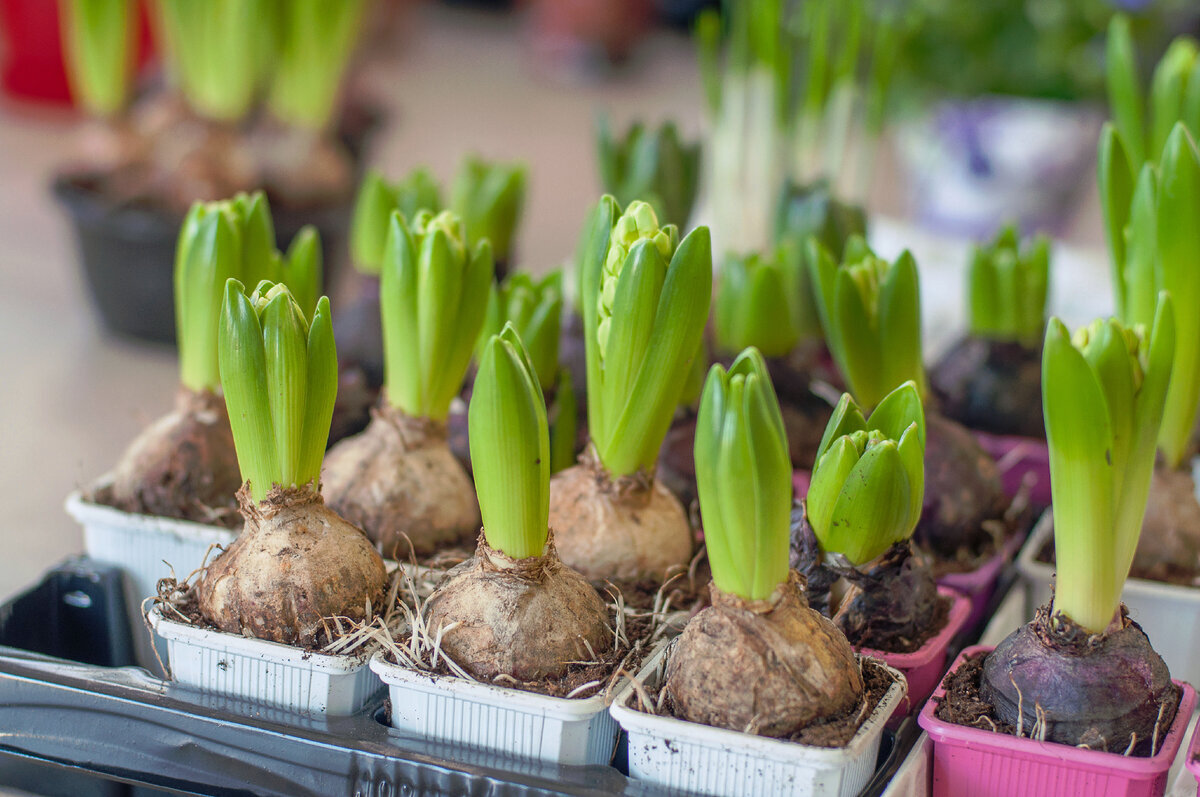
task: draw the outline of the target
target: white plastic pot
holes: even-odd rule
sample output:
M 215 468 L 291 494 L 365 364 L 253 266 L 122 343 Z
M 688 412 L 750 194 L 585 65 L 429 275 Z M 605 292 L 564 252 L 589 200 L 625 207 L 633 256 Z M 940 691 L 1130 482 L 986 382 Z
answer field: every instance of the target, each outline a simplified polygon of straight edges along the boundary
M 1129 610 L 1130 617 L 1140 625 L 1154 647 L 1167 664 L 1173 678 L 1195 684 L 1200 682 L 1200 600 L 1200 589 L 1129 577 L 1125 584 L 1121 598 Z M 1037 556 L 1053 535 L 1052 511 L 1046 511 L 1038 521 L 1017 560 L 1017 567 L 1025 586 L 1027 621 L 1038 607 L 1050 600 L 1050 587 L 1055 570 L 1054 566 L 1037 560 Z
M 631 684 L 617 694 L 610 711 L 628 735 L 629 776 L 677 791 L 736 797 L 743 795 L 805 794 L 814 797 L 847 797 L 858 794 L 874 775 L 884 725 L 907 692 L 903 674 L 887 666 L 895 682 L 849 742 L 844 748 L 823 748 L 716 728 L 671 717 L 650 715 L 628 706 L 635 694 Z M 638 676 L 643 683 L 655 687 L 663 675 L 670 646 L 652 657 Z
M 434 675 L 391 663 L 381 650 L 370 660 L 370 667 L 388 686 L 391 707 L 390 718 L 391 726 L 411 735 L 565 765 L 607 765 L 612 759 L 619 731 L 616 721 L 610 716 L 604 692 L 592 697 L 573 699 L 560 698 L 443 675 Z
M 120 566 L 126 572 L 125 587 L 127 604 L 138 664 L 157 672 L 157 659 L 141 614 L 141 601 L 156 594 L 158 580 L 171 574 L 172 567 L 177 578 L 182 580 L 201 565 L 213 544 L 228 546 L 236 539 L 236 532 L 220 527 L 162 517 L 130 513 L 85 500 L 80 490 L 67 496 L 65 510 L 83 526 L 85 551 L 92 559 Z M 166 663 L 165 645 L 159 644 L 159 654 Z M 213 550 L 210 560 L 220 552 Z
M 202 628 L 163 617 L 160 609 L 156 607 L 149 612 L 150 621 L 157 634 L 166 641 L 170 655 L 172 680 L 202 692 L 239 698 L 304 714 L 351 715 L 361 710 L 381 686 L 368 667 L 370 649 L 354 655 L 330 655 L 311 652 L 298 647 Z

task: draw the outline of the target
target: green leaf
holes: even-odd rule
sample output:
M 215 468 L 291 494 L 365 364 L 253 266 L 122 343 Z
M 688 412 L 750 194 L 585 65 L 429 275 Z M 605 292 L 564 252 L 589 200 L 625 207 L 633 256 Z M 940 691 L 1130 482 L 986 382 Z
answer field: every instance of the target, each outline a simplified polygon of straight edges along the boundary
M 300 483 L 319 482 L 324 453 L 327 447 L 338 385 L 338 365 L 328 297 L 322 296 L 317 302 L 309 330 L 307 345 L 307 380 L 300 466 L 297 476 Z
M 351 235 L 351 250 L 353 263 L 360 271 L 370 274 L 379 274 L 382 265 L 393 213 L 397 208 L 396 197 L 379 173 L 372 170 L 367 173 L 357 195 L 352 218 Z
M 890 392 L 906 381 L 913 381 L 921 394 L 925 389 L 925 374 L 922 359 L 919 282 L 916 262 L 906 249 L 886 272 L 879 295 L 879 348 L 887 378 L 880 390 Z
M 1171 132 L 1161 158 L 1157 200 L 1157 233 L 1161 287 L 1169 292 L 1174 305 L 1188 310 L 1177 314 L 1175 319 L 1176 339 L 1173 374 L 1167 395 L 1159 444 L 1169 464 L 1178 468 L 1186 455 L 1200 402 L 1200 318 L 1194 310 L 1200 307 L 1200 238 L 1194 226 L 1200 217 L 1200 155 L 1187 129 L 1180 122 Z
M 1171 130 L 1181 118 L 1187 88 L 1186 83 L 1197 58 L 1197 46 L 1195 42 L 1181 37 L 1173 41 L 1157 66 L 1153 77 L 1150 97 L 1151 103 L 1151 135 L 1148 152 L 1153 153 L 1163 151 Z
M 910 537 L 914 531 L 923 511 L 925 478 L 924 463 L 925 448 L 923 424 L 915 422 L 900 436 L 897 448 L 909 486 L 910 496 L 909 514 L 903 526 L 896 527 L 892 542 L 900 542 Z
M 240 257 L 240 240 L 236 229 L 226 215 L 218 210 L 204 211 L 194 207 L 181 229 L 175 275 L 176 319 L 181 381 L 184 386 L 195 391 L 216 390 L 220 382 L 218 363 L 217 338 L 226 281 L 235 275 Z
M 620 212 L 615 200 L 606 194 L 590 212 L 580 239 L 576 256 L 578 283 L 585 344 L 588 424 L 592 440 L 606 439 L 608 432 L 604 425 L 601 398 L 601 357 L 596 337 L 599 290 L 611 232 Z
M 1113 431 L 1107 401 L 1101 384 L 1082 353 L 1072 345 L 1067 329 L 1056 319 L 1050 319 L 1043 354 L 1043 405 L 1049 450 L 1058 570 L 1054 607 L 1086 627 L 1100 632 L 1109 625 L 1119 601 L 1119 591 L 1114 593 L 1111 575 L 1115 568 L 1114 501 L 1115 469 L 1124 465 L 1113 461 Z
M 386 251 L 380 275 L 380 303 L 384 358 L 384 378 L 388 401 L 413 417 L 419 417 L 422 409 L 421 386 L 417 299 L 418 289 L 418 260 L 414 242 L 406 222 L 398 213 L 393 213 Z
M 834 304 L 829 314 L 832 318 L 832 332 L 827 328 L 827 338 L 832 355 L 856 399 L 864 406 L 873 407 L 892 387 L 885 384 L 886 376 L 883 354 L 879 339 L 880 330 L 879 321 L 867 306 L 858 285 L 847 270 L 838 271 Z
M 814 460 L 818 463 L 835 440 L 855 432 L 867 430 L 867 423 L 861 411 L 849 393 L 843 393 L 837 404 L 827 425 Z
M 1158 278 L 1157 185 L 1154 167 L 1151 163 L 1146 163 L 1139 174 L 1132 200 L 1126 236 L 1122 294 L 1124 298 L 1121 317 L 1126 325 L 1144 324 L 1149 325 L 1153 321 L 1157 298 L 1156 282 Z
M 832 523 L 835 508 L 845 482 L 860 458 L 857 448 L 848 436 L 840 435 L 833 440 L 823 454 L 817 459 L 806 499 L 807 517 L 824 550 L 837 550 Z
M 468 417 L 472 466 L 486 537 L 492 547 L 518 559 L 541 555 L 547 539 L 550 465 L 549 435 L 545 407 L 539 386 L 519 337 L 511 325 L 507 325 L 501 335 L 493 336 L 485 348 L 469 406 Z
M 1108 99 L 1115 126 L 1129 147 L 1132 162 L 1139 165 L 1145 161 L 1145 124 L 1143 116 L 1143 99 L 1137 71 L 1137 56 L 1130 28 L 1129 19 L 1123 13 L 1112 16 L 1108 29 L 1106 58 Z
M 861 565 L 882 554 L 898 537 L 897 531 L 907 524 L 912 498 L 903 461 L 894 441 L 887 440 L 868 447 L 844 481 L 829 522 L 828 543 L 822 541 L 822 549 L 842 553 L 852 564 Z
M 576 398 L 570 372 L 564 368 L 559 371 L 553 406 L 552 410 L 553 414 L 551 430 L 551 469 L 554 474 L 575 464 L 575 448 L 577 436 L 578 415 Z
M 265 377 L 267 367 L 262 330 L 258 317 L 241 284 L 234 279 L 229 279 L 225 289 L 219 336 L 220 374 L 242 478 L 249 483 L 253 497 L 261 502 L 278 477 L 279 467 L 268 389 Z
M 890 392 L 873 410 L 864 428 L 881 431 L 890 439 L 899 440 L 911 426 L 915 425 L 917 438 L 923 450 L 926 442 L 925 421 L 922 400 L 915 382 L 909 380 Z
M 1130 210 L 1134 187 L 1134 172 L 1121 138 L 1111 123 L 1105 123 L 1101 132 L 1097 163 L 1099 191 L 1108 248 L 1112 270 L 1117 312 L 1120 317 L 1126 318 L 1126 288 L 1124 274 L 1126 259 L 1126 229 L 1130 220 Z
M 278 46 L 273 60 L 267 104 L 275 117 L 292 126 L 321 131 L 329 125 L 333 117 L 343 77 L 355 48 L 367 0 L 341 0 L 333 4 L 323 0 L 290 0 L 277 8 L 279 18 L 275 28 L 278 38 Z
M 613 425 L 605 430 L 607 438 L 597 438 L 593 427 L 593 440 L 597 441 L 601 460 L 610 473 L 616 475 L 632 474 L 640 468 L 651 470 L 676 408 L 690 363 L 700 345 L 710 306 L 712 265 L 710 236 L 707 227 L 697 227 L 679 244 L 668 268 L 660 295 L 653 329 L 629 397 L 622 397 L 624 406 Z M 589 395 L 593 392 L 591 360 L 589 353 Z M 600 405 L 597 409 L 604 414 L 607 409 Z
M 305 404 L 307 389 L 307 339 L 309 330 L 300 310 L 288 292 L 281 291 L 268 301 L 261 315 L 266 369 L 265 373 L 279 468 L 278 480 L 283 487 L 297 486 L 301 483 L 300 472 L 303 455 Z
M 121 112 L 128 102 L 133 74 L 134 4 L 128 0 L 60 0 L 61 31 L 63 56 L 72 96 L 88 113 L 102 117 L 111 117 Z
M 323 258 L 319 233 L 313 225 L 306 225 L 296 235 L 289 246 L 280 278 L 287 286 L 298 304 L 305 314 L 310 315 L 314 312 L 323 281 Z

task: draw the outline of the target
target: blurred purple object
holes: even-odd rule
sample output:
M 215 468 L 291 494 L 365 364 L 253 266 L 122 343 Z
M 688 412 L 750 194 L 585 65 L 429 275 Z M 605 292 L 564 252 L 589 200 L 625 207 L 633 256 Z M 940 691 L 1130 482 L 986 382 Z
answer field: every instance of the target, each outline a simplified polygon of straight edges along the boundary
M 1036 516 L 1052 503 L 1051 493 L 1048 448 L 1044 440 L 1014 436 L 995 435 L 975 430 L 975 435 L 981 446 L 996 461 L 1006 493 L 1011 497 L 1015 497 L 1027 479 L 1029 484 L 1029 498 Z
M 1070 217 L 1084 177 L 1091 173 L 1103 114 L 1098 108 L 1085 104 L 989 95 L 975 100 L 940 103 L 923 117 L 902 127 L 898 138 L 899 150 L 913 209 L 922 225 L 944 232 L 984 239 L 1012 220 L 1024 231 L 1059 231 Z

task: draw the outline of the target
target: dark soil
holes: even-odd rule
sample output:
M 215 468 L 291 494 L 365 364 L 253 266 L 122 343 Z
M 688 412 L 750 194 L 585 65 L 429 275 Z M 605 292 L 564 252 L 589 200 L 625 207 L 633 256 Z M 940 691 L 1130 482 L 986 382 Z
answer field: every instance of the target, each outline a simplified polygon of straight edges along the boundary
M 856 649 L 866 648 L 888 653 L 901 654 L 914 653 L 944 629 L 948 621 L 949 612 L 953 602 L 952 598 L 945 596 L 939 596 L 935 603 L 932 617 L 929 624 L 921 628 L 919 634 L 911 638 L 897 637 L 890 634 L 877 634 L 869 624 L 860 638 L 850 640 Z
M 128 513 L 151 515 L 221 527 L 231 530 L 240 530 L 243 525 L 243 519 L 236 509 L 236 502 L 222 506 L 210 506 L 200 501 L 181 502 L 175 494 L 178 490 L 170 484 L 147 485 L 147 491 L 163 495 L 163 499 L 150 506 L 143 500 L 116 500 L 108 486 L 101 486 L 87 493 L 85 498 L 95 504 L 106 506 Z
M 831 748 L 845 747 L 855 735 L 862 724 L 873 712 L 893 683 L 892 676 L 873 659 L 861 658 L 864 687 L 863 701 L 856 707 L 808 726 L 782 740 L 813 746 Z M 658 705 L 662 684 L 655 684 L 652 688 L 647 685 L 646 692 L 654 704 Z M 663 700 L 663 713 L 681 719 L 675 713 L 668 697 Z M 646 710 L 635 700 L 631 707 L 641 710 Z
M 595 663 L 570 665 L 565 675 L 559 678 L 549 678 L 536 681 L 518 681 L 514 679 L 498 679 L 493 685 L 554 697 L 564 698 L 583 685 L 599 681 L 596 687 L 574 696 L 579 699 L 590 698 L 605 690 L 620 670 L 631 674 L 637 672 L 650 649 L 647 638 L 653 629 L 651 618 L 642 616 L 631 616 L 627 614 L 625 620 L 625 636 L 636 648 L 632 653 L 629 645 L 622 645 L 618 648 L 608 647 Z M 443 659 L 436 668 L 427 672 L 432 676 L 456 677 Z M 402 646 L 408 643 L 408 634 L 396 641 Z M 388 660 L 394 664 L 399 664 L 393 655 L 388 654 Z

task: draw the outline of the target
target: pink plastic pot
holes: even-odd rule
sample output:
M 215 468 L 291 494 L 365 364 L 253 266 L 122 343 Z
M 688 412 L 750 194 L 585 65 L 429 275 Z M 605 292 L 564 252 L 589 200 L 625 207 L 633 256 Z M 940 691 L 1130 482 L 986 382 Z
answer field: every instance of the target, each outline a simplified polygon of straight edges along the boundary
M 945 670 L 948 646 L 952 638 L 963 628 L 972 609 L 971 600 L 954 590 L 940 585 L 938 591 L 939 595 L 951 598 L 952 602 L 945 625 L 939 633 L 925 642 L 918 650 L 911 653 L 892 653 L 866 648 L 858 649 L 862 655 L 879 659 L 904 674 L 908 683 L 908 693 L 893 714 L 893 719 L 905 716 L 910 713 L 913 706 L 921 706 L 933 692 Z
M 1185 758 L 1184 765 L 1197 781 L 1197 794 L 1200 795 L 1200 759 L 1200 726 L 1198 726 L 1193 732 L 1188 748 L 1185 753 Z
M 1081 749 L 1061 744 L 1036 741 L 944 722 L 934 716 L 935 700 L 927 701 L 917 720 L 933 742 L 932 797 L 1007 797 L 1018 794 L 1028 797 L 1074 797 L 1078 795 L 1104 795 L 1108 797 L 1152 797 L 1164 794 L 1170 767 L 1182 743 L 1185 731 L 1196 704 L 1196 693 L 1189 684 L 1175 681 L 1184 690 L 1176 717 L 1158 753 L 1150 758 L 1125 757 L 1118 754 Z M 990 646 L 974 646 L 963 651 L 955 661 L 952 671 L 969 655 L 993 650 Z M 934 693 L 935 699 L 945 693 L 940 686 Z
M 1030 500 L 1035 507 L 1047 507 L 1052 503 L 1051 494 L 1048 449 L 1045 440 L 1013 436 L 1004 436 L 975 431 L 975 436 L 984 449 L 997 463 L 1006 494 L 1015 498 L 1026 478 L 1030 480 Z
M 1014 536 L 1008 540 L 1003 548 L 973 571 L 946 574 L 938 579 L 939 586 L 950 587 L 968 596 L 971 601 L 971 612 L 963 627 L 973 629 L 985 620 L 984 613 L 993 594 L 1001 570 L 1007 562 L 1011 561 L 1019 550 L 1022 542 L 1021 537 Z

